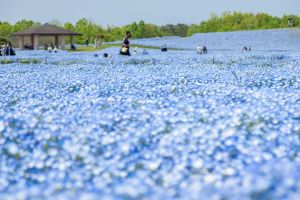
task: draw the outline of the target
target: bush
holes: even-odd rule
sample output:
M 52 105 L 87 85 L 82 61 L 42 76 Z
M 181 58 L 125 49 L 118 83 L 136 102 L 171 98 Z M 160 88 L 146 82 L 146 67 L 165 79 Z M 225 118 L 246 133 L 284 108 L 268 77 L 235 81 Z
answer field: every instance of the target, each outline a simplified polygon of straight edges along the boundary
M 9 64 L 13 63 L 13 61 L 9 59 L 4 59 L 0 61 L 1 64 Z
M 19 60 L 19 63 L 24 64 L 30 64 L 31 62 L 32 61 L 28 60 L 22 59 L 24 60 Z

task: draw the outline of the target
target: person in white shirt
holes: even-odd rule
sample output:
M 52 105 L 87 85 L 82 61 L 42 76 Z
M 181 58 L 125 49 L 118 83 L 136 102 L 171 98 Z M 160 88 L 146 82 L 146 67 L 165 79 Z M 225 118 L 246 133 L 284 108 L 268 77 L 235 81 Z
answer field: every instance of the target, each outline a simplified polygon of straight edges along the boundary
M 197 55 L 198 54 L 207 54 L 207 47 L 205 46 L 198 45 L 196 48 Z

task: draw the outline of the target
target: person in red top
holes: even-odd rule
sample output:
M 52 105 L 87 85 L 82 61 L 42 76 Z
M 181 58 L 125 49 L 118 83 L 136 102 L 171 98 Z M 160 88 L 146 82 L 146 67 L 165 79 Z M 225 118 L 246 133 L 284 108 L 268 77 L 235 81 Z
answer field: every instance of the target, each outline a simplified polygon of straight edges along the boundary
M 127 31 L 122 43 L 122 46 L 120 52 L 121 55 L 125 55 L 130 56 L 130 49 L 129 51 L 130 47 L 130 40 L 129 40 L 132 36 L 130 32 L 131 31 Z

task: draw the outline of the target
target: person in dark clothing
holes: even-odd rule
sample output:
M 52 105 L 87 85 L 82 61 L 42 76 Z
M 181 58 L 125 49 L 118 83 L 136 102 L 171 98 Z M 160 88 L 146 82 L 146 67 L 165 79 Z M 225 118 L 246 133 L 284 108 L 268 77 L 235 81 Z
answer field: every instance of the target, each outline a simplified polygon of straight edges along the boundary
M 76 48 L 74 44 L 72 44 L 70 45 L 71 49 L 72 50 L 76 50 Z
M 6 46 L 5 50 L 4 51 L 4 55 L 9 56 L 15 56 L 16 54 L 14 49 L 12 48 L 12 44 L 10 43 L 9 42 Z
M 52 41 L 50 45 L 53 50 L 55 47 L 53 43 L 52 44 Z
M 87 37 L 85 42 L 87 47 L 89 46 L 89 39 Z
M 105 58 L 111 58 L 113 56 L 107 53 L 104 53 L 103 56 Z
M 163 52 L 167 52 L 168 50 L 167 45 L 163 45 L 161 48 L 162 53 Z
M 125 55 L 129 56 L 131 55 L 130 52 L 130 39 L 132 36 L 130 32 L 128 31 L 127 31 L 122 43 L 122 45 L 120 51 L 120 55 Z
M 208 50 L 206 46 L 203 46 L 203 54 L 207 54 L 208 52 Z
M 23 46 L 25 50 L 29 50 L 30 48 L 28 44 L 26 42 L 24 46 Z
M 251 51 L 251 46 L 248 47 L 248 49 L 245 45 L 243 49 L 245 51 Z

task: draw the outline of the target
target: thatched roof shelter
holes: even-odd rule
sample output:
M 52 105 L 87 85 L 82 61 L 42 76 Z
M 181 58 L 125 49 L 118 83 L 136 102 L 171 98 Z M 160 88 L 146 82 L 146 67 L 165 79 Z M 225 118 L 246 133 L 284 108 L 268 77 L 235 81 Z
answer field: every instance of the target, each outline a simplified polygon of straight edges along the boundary
M 54 36 L 55 38 L 55 45 L 57 48 L 64 49 L 65 47 L 65 36 L 70 36 L 71 40 L 71 44 L 74 44 L 74 36 L 78 36 L 82 35 L 81 33 L 73 32 L 63 28 L 52 25 L 51 25 L 47 23 L 37 28 L 36 28 L 25 30 L 18 32 L 13 33 L 12 36 L 15 36 L 19 37 L 19 46 L 22 50 L 24 47 L 24 37 L 26 37 L 26 36 L 31 38 L 31 44 L 34 49 L 38 49 L 39 41 L 39 37 L 46 36 Z

